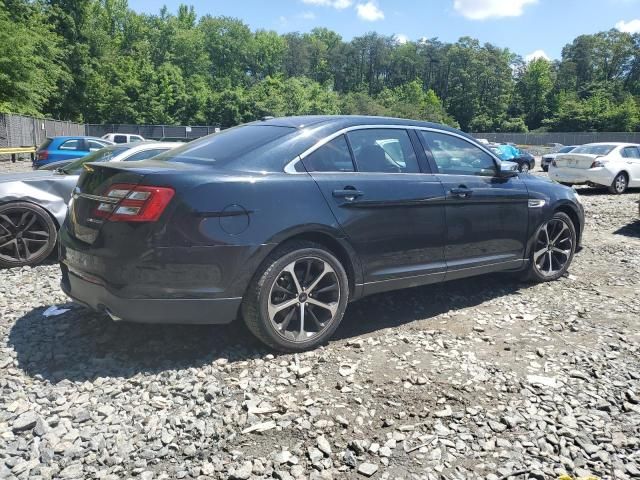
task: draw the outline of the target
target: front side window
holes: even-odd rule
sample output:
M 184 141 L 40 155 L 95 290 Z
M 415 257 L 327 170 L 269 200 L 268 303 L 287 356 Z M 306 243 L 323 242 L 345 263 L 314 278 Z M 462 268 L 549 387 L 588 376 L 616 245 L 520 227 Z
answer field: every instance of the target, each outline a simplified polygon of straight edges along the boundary
M 89 140 L 88 143 L 90 152 L 91 151 L 95 151 L 105 147 L 107 145 L 103 143 L 93 140 Z
M 116 143 L 128 143 L 128 140 L 126 135 L 116 135 L 113 137 L 113 141 Z
M 141 142 L 143 140 L 140 136 L 132 135 L 130 138 L 130 142 L 132 143 L 137 142 Z
M 354 172 L 354 167 L 349 148 L 345 139 L 344 135 L 341 135 L 330 141 L 307 156 L 303 161 L 305 168 L 310 172 Z
M 168 150 L 166 147 L 161 149 L 151 149 L 140 151 L 124 159 L 124 161 L 136 161 L 148 159 Z
M 492 176 L 496 175 L 497 170 L 496 165 L 492 157 L 487 153 L 471 143 L 461 138 L 447 134 L 427 131 L 420 131 L 421 138 L 432 154 L 435 162 L 438 168 L 438 172 L 443 174 L 464 175 Z
M 59 148 L 61 150 L 80 150 L 82 145 L 82 141 L 78 139 L 71 139 L 73 140 L 68 140 L 61 144 Z
M 355 159 L 358 171 L 363 172 L 392 173 L 416 173 L 420 171 L 415 153 L 407 131 L 400 129 L 373 129 L 368 129 L 352 131 L 348 135 Z

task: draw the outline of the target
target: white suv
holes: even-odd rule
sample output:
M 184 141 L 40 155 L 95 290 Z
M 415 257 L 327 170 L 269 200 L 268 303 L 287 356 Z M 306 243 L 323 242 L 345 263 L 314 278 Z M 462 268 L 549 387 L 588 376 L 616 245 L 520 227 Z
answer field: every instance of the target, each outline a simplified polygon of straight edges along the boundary
M 140 142 L 146 140 L 142 136 L 133 134 L 110 133 L 103 136 L 102 138 L 109 140 L 117 144 L 127 143 Z

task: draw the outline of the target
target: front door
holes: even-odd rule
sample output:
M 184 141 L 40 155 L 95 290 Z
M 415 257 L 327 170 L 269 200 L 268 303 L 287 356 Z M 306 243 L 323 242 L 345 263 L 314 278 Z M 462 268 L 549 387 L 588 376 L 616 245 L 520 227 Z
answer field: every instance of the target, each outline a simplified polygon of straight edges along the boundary
M 445 275 L 444 246 L 446 234 L 443 187 L 435 175 L 421 172 L 408 132 L 403 129 L 371 129 L 353 131 L 334 139 L 303 159 L 305 167 L 320 187 L 335 216 L 358 255 L 363 266 L 364 294 L 385 290 L 441 281 Z
M 426 152 L 444 187 L 446 194 L 447 244 L 445 250 L 445 257 L 447 265 L 447 279 L 457 278 L 471 274 L 514 268 L 522 265 L 528 234 L 528 191 L 523 181 L 517 177 L 505 178 L 498 175 L 499 164 L 487 152 L 462 137 L 444 132 L 420 131 L 419 135 L 425 147 Z

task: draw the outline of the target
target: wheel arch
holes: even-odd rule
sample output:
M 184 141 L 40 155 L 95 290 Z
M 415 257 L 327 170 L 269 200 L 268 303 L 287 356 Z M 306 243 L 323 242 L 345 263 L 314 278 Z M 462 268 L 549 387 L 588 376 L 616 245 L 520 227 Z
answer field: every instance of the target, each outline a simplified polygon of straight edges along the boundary
M 573 224 L 578 240 L 579 245 L 582 233 L 580 218 L 578 214 L 573 207 L 568 204 L 562 204 L 555 208 L 554 213 L 558 212 L 565 213 L 569 217 Z
M 359 263 L 351 246 L 344 240 L 332 235 L 326 231 L 314 230 L 299 232 L 282 239 L 276 248 L 278 248 L 287 243 L 298 241 L 307 241 L 321 245 L 338 258 L 338 259 L 344 267 L 349 281 L 349 292 L 351 298 L 357 297 L 357 286 L 362 283 L 361 278 L 361 271 Z
M 41 209 L 46 212 L 53 222 L 57 230 L 59 230 L 61 226 L 60 223 L 52 212 L 44 206 L 38 204 L 34 202 L 27 199 L 15 199 L 13 200 L 7 201 L 0 203 L 0 207 L 1 206 L 9 205 L 17 203 L 26 203 L 37 207 Z

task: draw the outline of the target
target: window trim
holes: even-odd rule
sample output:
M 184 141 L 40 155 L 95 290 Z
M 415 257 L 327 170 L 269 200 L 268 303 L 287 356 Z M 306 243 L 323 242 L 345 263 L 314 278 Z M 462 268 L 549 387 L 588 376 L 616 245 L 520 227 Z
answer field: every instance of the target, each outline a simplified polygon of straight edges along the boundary
M 344 135 L 348 143 L 348 138 L 347 133 L 354 130 L 377 129 L 393 129 L 426 131 L 445 134 L 460 138 L 470 144 L 479 148 L 486 153 L 493 159 L 497 174 L 499 171 L 500 162 L 494 154 L 480 144 L 471 142 L 466 136 L 436 128 L 411 125 L 401 125 L 397 124 L 393 125 L 383 124 L 368 124 L 366 125 L 355 125 L 343 128 L 325 137 L 291 160 L 286 164 L 283 170 L 285 173 L 294 175 L 309 174 L 305 171 L 301 172 L 295 170 L 295 165 L 301 162 L 306 157 L 332 140 L 340 135 Z M 408 173 L 401 172 L 397 173 L 381 172 L 360 172 L 356 170 L 353 172 L 312 172 L 315 174 L 353 174 L 404 175 L 429 174 L 442 174 L 432 171 L 428 172 L 422 171 L 418 173 Z M 433 170 L 429 157 L 431 154 L 430 150 L 424 147 L 420 138 L 417 138 L 425 151 L 430 169 Z M 419 150 L 416 154 L 419 167 L 423 168 L 420 161 Z M 415 145 L 412 144 L 415 151 Z

